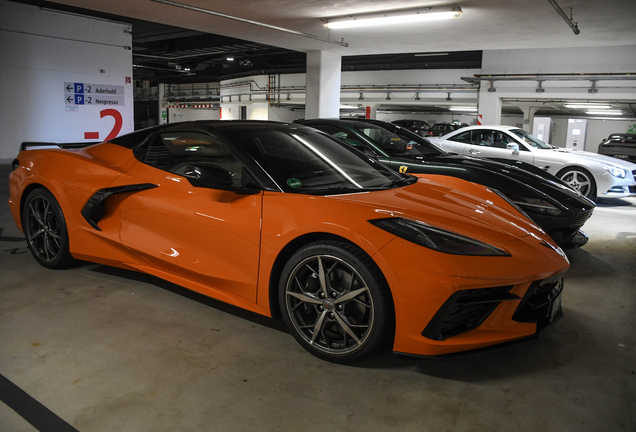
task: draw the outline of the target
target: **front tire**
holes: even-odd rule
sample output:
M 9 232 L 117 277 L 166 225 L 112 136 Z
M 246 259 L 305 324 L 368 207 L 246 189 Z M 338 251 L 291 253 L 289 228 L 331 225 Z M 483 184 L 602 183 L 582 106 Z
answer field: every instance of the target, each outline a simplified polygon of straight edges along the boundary
M 309 244 L 297 251 L 289 260 L 283 269 L 279 287 L 279 302 L 284 320 L 290 332 L 304 348 L 317 357 L 331 362 L 344 363 L 356 360 L 374 351 L 388 340 L 393 330 L 393 307 L 388 287 L 380 270 L 366 253 L 352 245 L 337 241 L 323 241 Z
M 594 178 L 590 172 L 583 168 L 577 167 L 573 167 L 569 168 L 565 168 L 557 173 L 557 177 L 567 184 L 569 186 L 578 191 L 583 195 L 592 200 L 596 200 L 597 195 L 596 186 Z
M 73 263 L 74 259 L 69 251 L 69 243 L 67 229 L 63 213 L 56 199 L 48 190 L 40 188 L 32 191 L 28 196 L 24 205 L 22 225 L 29 249 L 34 257 L 42 266 L 53 269 L 63 268 Z

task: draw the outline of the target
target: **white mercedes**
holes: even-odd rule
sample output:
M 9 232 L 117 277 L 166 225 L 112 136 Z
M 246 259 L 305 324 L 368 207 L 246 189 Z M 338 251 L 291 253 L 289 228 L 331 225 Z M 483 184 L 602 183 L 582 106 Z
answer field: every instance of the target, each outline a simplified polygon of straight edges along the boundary
M 545 143 L 522 129 L 510 126 L 466 126 L 436 139 L 428 139 L 448 151 L 466 155 L 496 159 L 517 160 L 530 163 L 545 170 L 559 178 L 582 194 L 593 200 L 597 197 L 618 198 L 636 195 L 636 164 L 626 161 L 590 152 L 556 147 Z

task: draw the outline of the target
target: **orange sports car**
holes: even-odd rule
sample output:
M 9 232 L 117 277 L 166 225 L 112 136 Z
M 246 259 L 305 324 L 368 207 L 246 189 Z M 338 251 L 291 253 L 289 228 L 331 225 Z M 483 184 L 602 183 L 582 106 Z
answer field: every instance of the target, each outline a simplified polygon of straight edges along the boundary
M 452 177 L 434 176 L 419 178 L 393 172 L 373 158 L 305 126 L 253 121 L 233 122 L 206 121 L 157 126 L 93 145 L 24 143 L 10 176 L 10 207 L 17 226 L 25 233 L 32 255 L 44 267 L 61 268 L 78 259 L 149 273 L 230 304 L 271 317 L 282 316 L 292 335 L 312 354 L 335 363 L 355 360 L 390 342 L 395 352 L 423 356 L 451 354 L 534 337 L 561 316 L 562 277 L 569 264 L 563 252 L 548 236 L 496 191 Z

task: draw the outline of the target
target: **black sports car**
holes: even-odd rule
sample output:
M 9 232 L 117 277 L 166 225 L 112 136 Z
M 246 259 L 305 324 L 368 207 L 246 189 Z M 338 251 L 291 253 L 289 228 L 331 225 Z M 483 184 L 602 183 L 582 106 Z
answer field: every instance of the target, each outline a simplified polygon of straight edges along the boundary
M 621 159 L 628 160 L 632 162 L 636 162 L 636 134 L 620 133 L 613 133 L 599 145 L 597 153 Z
M 484 185 L 497 190 L 504 194 L 538 224 L 562 247 L 581 246 L 587 242 L 587 236 L 579 230 L 592 214 L 595 204 L 566 185 L 554 176 L 526 163 L 520 162 L 503 163 L 484 159 L 447 153 L 427 140 L 407 130 L 396 125 L 375 120 L 349 120 L 316 119 L 296 121 L 298 123 L 308 125 L 341 139 L 367 153 L 376 155 L 379 160 L 397 171 L 413 174 L 437 174 L 448 175 Z

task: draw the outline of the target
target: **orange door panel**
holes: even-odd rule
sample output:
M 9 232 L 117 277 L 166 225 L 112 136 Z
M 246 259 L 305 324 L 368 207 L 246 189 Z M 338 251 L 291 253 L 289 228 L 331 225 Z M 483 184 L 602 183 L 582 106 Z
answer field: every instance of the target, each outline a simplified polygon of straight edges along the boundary
M 252 302 L 256 302 L 256 291 L 260 242 L 262 194 L 242 195 L 227 191 L 194 187 L 183 177 L 138 163 L 133 169 L 118 179 L 117 183 L 127 184 L 136 183 L 153 183 L 159 187 L 128 195 L 120 204 L 121 218 L 121 240 L 124 245 L 140 253 L 151 265 L 175 272 L 209 286 L 230 292 Z

